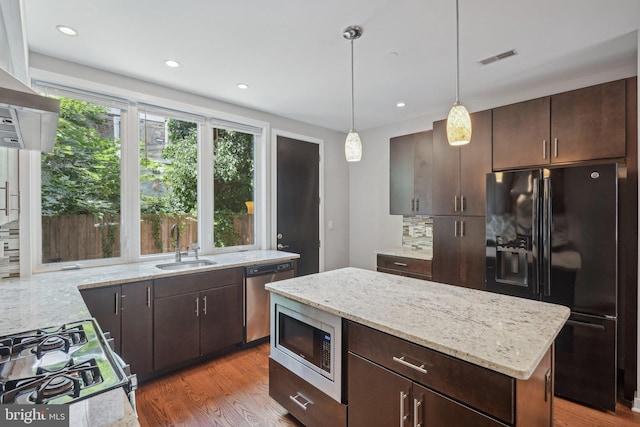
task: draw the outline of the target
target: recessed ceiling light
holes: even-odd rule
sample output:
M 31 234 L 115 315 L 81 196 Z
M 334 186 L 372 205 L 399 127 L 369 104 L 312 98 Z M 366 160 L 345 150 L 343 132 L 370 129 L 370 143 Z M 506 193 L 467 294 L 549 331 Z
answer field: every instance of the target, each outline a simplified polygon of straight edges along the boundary
M 406 103 L 404 102 L 398 102 L 396 105 L 396 107 L 401 108 L 405 107 L 406 105 Z
M 78 34 L 78 32 L 74 29 L 70 27 L 62 25 L 55 26 L 57 27 L 55 28 L 61 33 L 68 36 L 77 36 Z
M 250 87 L 247 84 L 243 83 L 238 83 L 237 86 L 239 89 L 247 89 Z
M 179 62 L 178 62 L 174 60 L 165 60 L 165 63 L 168 67 L 175 68 L 180 66 Z

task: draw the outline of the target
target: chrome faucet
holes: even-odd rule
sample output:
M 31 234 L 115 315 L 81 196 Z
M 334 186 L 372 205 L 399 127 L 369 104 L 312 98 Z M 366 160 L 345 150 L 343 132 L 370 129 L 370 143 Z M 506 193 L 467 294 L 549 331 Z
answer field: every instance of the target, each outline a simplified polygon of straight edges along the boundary
M 176 236 L 176 247 L 175 258 L 175 262 L 181 262 L 181 255 L 182 255 L 180 251 L 180 231 L 179 226 L 178 224 L 174 224 L 171 228 L 171 230 L 170 234 L 173 239 L 174 235 L 175 232 Z

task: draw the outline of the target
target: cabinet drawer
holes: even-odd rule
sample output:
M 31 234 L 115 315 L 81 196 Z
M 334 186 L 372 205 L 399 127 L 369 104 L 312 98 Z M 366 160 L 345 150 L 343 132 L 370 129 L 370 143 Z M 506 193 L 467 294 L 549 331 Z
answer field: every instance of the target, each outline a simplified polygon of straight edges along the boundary
M 242 268 L 230 268 L 227 269 L 188 274 L 156 279 L 154 281 L 154 297 L 159 298 L 180 295 L 232 284 L 242 283 Z
M 408 271 L 402 271 L 390 269 L 382 268 L 378 267 L 376 271 L 395 275 L 420 279 L 425 280 L 431 280 L 433 276 L 429 275 L 419 274 Z
M 514 398 L 515 380 L 507 376 L 454 358 L 359 324 L 349 321 L 347 325 L 348 350 L 385 367 L 429 388 L 509 423 L 514 421 Z M 409 364 L 417 368 L 412 368 Z
M 377 266 L 382 269 L 390 269 L 398 271 L 402 271 L 426 275 L 431 275 L 431 260 L 426 260 L 414 258 L 385 255 L 377 254 Z
M 320 426 L 346 426 L 347 414 L 347 406 L 337 402 L 278 363 L 269 358 L 269 395 L 284 407 L 293 416 L 307 427 Z M 303 408 L 305 402 L 310 402 Z

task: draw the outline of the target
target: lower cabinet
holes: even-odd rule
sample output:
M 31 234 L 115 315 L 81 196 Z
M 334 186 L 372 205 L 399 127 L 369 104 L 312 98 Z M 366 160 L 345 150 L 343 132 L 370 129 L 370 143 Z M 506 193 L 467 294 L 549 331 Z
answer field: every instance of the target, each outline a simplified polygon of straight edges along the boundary
M 293 416 L 307 427 L 317 426 L 347 427 L 347 406 L 333 399 L 292 372 L 274 360 L 269 358 L 269 395 L 280 404 Z M 388 425 L 375 423 L 369 425 Z
M 349 423 L 349 427 L 382 426 L 414 426 L 445 427 L 466 426 L 490 427 L 506 425 L 477 412 L 402 376 L 352 353 L 348 353 Z
M 432 280 L 434 281 L 478 289 L 485 289 L 485 260 L 486 256 L 485 225 L 485 217 L 463 216 L 433 216 L 433 265 Z
M 552 347 L 528 380 L 518 380 L 476 365 L 443 354 L 348 320 L 346 327 L 348 348 L 347 363 L 347 379 L 348 425 L 352 427 L 378 425 L 383 426 L 400 426 L 459 427 L 476 426 L 485 427 L 504 426 L 539 427 L 552 425 L 553 370 Z
M 154 285 L 154 368 L 158 370 L 179 365 L 192 359 L 218 351 L 242 342 L 243 338 L 242 297 L 242 269 L 235 268 L 166 278 L 156 279 Z
M 378 254 L 377 257 L 377 271 L 391 274 L 427 280 L 431 280 L 432 266 L 431 260 L 397 256 Z
M 114 341 L 114 349 L 131 367 L 131 371 L 141 377 L 148 375 L 153 371 L 153 313 L 151 293 L 152 287 L 152 281 L 143 281 L 115 286 L 85 289 L 80 292 L 91 314 L 95 318 L 104 332 L 109 332 Z

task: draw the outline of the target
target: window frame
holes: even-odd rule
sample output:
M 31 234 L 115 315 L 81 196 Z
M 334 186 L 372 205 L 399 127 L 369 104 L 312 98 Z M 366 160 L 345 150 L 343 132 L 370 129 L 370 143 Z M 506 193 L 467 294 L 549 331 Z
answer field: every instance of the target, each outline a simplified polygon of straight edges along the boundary
M 133 96 L 129 93 L 123 97 L 116 94 L 100 94 L 59 84 L 37 81 L 33 86 L 42 92 L 110 106 L 117 104 L 121 110 L 120 120 L 121 168 L 121 205 L 120 222 L 121 252 L 119 257 L 42 264 L 41 176 L 40 151 L 21 158 L 21 170 L 26 170 L 26 176 L 21 174 L 21 189 L 28 189 L 24 212 L 26 217 L 24 223 L 21 215 L 21 230 L 24 224 L 32 230 L 21 237 L 21 248 L 27 242 L 28 250 L 21 252 L 21 276 L 50 271 L 151 261 L 172 258 L 174 253 L 141 255 L 140 244 L 140 230 L 139 133 L 139 116 L 140 106 L 153 106 L 169 112 L 174 111 L 180 117 L 202 117 L 202 122 L 198 122 L 198 182 L 197 186 L 198 208 L 198 241 L 201 247 L 200 255 L 209 255 L 258 249 L 267 249 L 268 244 L 268 194 L 267 137 L 271 128 L 268 123 L 171 100 L 141 95 Z M 213 218 L 213 127 L 225 128 L 224 123 L 237 123 L 241 128 L 256 129 L 254 136 L 254 199 L 256 203 L 254 213 L 254 244 L 221 248 L 215 248 L 213 244 L 213 221 L 202 221 L 203 218 Z

